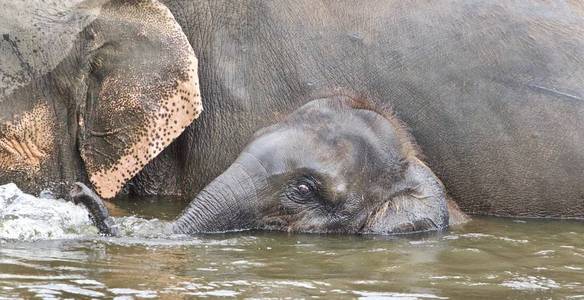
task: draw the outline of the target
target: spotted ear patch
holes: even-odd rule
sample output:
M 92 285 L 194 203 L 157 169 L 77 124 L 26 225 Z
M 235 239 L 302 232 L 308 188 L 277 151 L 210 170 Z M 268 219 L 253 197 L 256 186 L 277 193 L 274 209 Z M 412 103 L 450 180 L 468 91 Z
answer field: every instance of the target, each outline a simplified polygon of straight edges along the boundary
M 40 167 L 47 157 L 52 151 L 54 144 L 53 134 L 54 126 L 54 119 L 46 105 L 37 105 L 30 111 L 24 113 L 13 121 L 0 124 L 0 168 L 11 171 L 23 171 L 29 174 L 36 174 L 40 169 Z
M 185 128 L 197 118 L 202 111 L 202 103 L 198 88 L 197 67 L 197 62 L 192 60 L 190 70 L 195 70 L 189 75 L 189 80 L 177 83 L 176 94 L 162 100 L 162 104 L 157 111 L 149 114 L 145 119 L 147 120 L 140 132 L 136 141 L 130 145 L 112 166 L 105 168 L 96 160 L 89 158 L 97 156 L 89 154 L 91 147 L 82 147 L 82 155 L 85 161 L 95 161 L 95 164 L 86 163 L 89 174 L 89 178 L 98 193 L 105 198 L 112 198 L 119 192 L 126 182 L 138 173 L 148 162 L 154 158 L 167 146 L 183 132 Z M 92 132 L 100 138 L 109 133 L 100 133 Z M 117 134 L 114 130 L 111 134 Z
M 87 170 L 88 176 L 96 191 L 102 198 L 112 198 L 121 190 L 123 186 L 175 139 L 199 116 L 203 109 L 199 88 L 197 59 L 186 37 L 168 9 L 156 1 L 145 0 L 141 1 L 122 1 L 113 3 L 109 9 L 105 9 L 101 16 L 118 28 L 120 23 L 126 23 L 123 39 L 136 38 L 135 45 L 147 44 L 133 48 L 120 48 L 127 52 L 117 52 L 117 56 L 124 57 L 114 64 L 111 70 L 100 79 L 96 104 L 87 111 L 85 120 L 79 119 L 80 127 L 84 127 L 84 136 L 81 142 L 81 155 Z M 132 29 L 136 31 L 134 38 Z

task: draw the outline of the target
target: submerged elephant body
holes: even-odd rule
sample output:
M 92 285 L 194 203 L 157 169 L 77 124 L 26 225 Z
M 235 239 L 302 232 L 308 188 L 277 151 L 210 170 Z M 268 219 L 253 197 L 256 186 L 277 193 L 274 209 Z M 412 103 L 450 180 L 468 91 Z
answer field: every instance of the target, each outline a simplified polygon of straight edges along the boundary
M 40 46 L 49 54 L 34 56 L 33 42 L 17 42 L 32 30 L 9 28 L 0 45 L 1 58 L 15 64 L 0 68 L 2 83 L 0 94 L 0 182 L 14 181 L 32 192 L 54 182 L 91 181 L 99 195 L 108 199 L 123 189 L 134 194 L 178 194 L 196 199 L 176 223 L 181 232 L 232 230 L 230 226 L 295 231 L 332 232 L 404 232 L 444 228 L 448 221 L 447 205 L 441 180 L 462 209 L 469 213 L 507 216 L 584 218 L 584 141 L 583 40 L 576 38 L 584 32 L 584 7 L 572 1 L 508 1 L 498 3 L 468 0 L 432 2 L 422 1 L 369 1 L 355 10 L 355 2 L 274 1 L 256 2 L 164 0 L 165 6 L 147 0 L 88 2 L 62 6 L 61 21 L 41 25 L 69 34 L 63 46 Z M 348 105 L 336 88 L 367 97 L 368 108 L 388 122 L 384 137 L 373 133 L 370 121 L 348 121 L 354 132 L 344 124 L 346 115 L 326 119 L 323 107 L 345 104 L 341 111 L 369 110 Z M 415 155 L 407 154 L 402 146 L 413 143 L 411 138 L 383 146 L 373 144 L 391 136 L 406 136 L 389 113 L 397 115 L 410 129 L 435 176 Z M 384 148 L 370 160 L 354 160 L 355 147 Z M 303 206 L 290 199 L 284 187 L 302 191 L 321 202 L 301 201 Z M 198 68 L 206 113 L 186 128 L 201 110 L 195 53 L 200 62 Z M 236 202 L 266 200 L 236 211 Z M 291 184 L 299 170 L 311 171 L 300 176 L 309 182 Z M 353 136 L 352 141 L 329 144 L 337 136 Z M 339 178 L 345 180 L 346 195 L 330 187 L 340 187 Z M 32 64 L 44 56 L 59 63 Z M 195 213 L 205 211 L 223 211 L 223 215 Z M 315 126 L 323 126 L 321 135 L 314 134 Z M 310 119 L 311 106 L 318 118 Z M 63 31 L 63 24 L 76 25 Z

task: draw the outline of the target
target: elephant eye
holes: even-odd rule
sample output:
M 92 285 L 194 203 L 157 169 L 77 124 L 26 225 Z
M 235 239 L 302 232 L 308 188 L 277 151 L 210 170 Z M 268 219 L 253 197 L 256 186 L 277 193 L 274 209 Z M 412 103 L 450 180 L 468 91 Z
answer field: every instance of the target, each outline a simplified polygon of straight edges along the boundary
M 310 186 L 306 184 L 302 183 L 296 187 L 296 188 L 300 194 L 304 195 L 309 194 L 312 190 Z
M 314 200 L 318 193 L 317 182 L 311 177 L 302 177 L 304 178 L 297 179 L 291 182 L 287 191 L 286 196 L 291 200 L 298 202 L 304 202 Z

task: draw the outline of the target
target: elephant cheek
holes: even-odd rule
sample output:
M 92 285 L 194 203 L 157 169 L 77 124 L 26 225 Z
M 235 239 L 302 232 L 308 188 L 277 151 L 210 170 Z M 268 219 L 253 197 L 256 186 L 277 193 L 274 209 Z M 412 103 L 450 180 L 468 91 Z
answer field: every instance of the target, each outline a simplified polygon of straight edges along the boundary
M 391 219 L 391 215 L 396 213 L 399 207 L 394 207 L 391 201 L 387 201 L 380 206 L 369 218 L 366 223 L 363 229 L 364 233 L 376 233 L 389 232 L 390 228 Z
M 384 203 L 373 213 L 364 226 L 363 233 L 378 234 L 395 234 L 417 232 L 441 229 L 431 218 L 427 217 L 425 211 L 429 208 L 422 203 L 411 199 L 405 196 L 400 196 Z
M 22 172 L 31 175 L 35 175 L 40 171 L 41 167 L 50 155 L 54 153 L 54 140 L 55 120 L 53 115 L 47 105 L 43 103 L 39 103 L 30 111 L 16 117 L 15 120 L 0 124 L 0 170 Z

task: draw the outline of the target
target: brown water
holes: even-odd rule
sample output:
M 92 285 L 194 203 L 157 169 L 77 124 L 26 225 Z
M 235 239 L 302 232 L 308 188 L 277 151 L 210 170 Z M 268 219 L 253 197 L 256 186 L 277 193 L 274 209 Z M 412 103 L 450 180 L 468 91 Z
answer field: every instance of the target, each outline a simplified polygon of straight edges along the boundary
M 584 299 L 584 224 L 580 222 L 475 218 L 471 223 L 446 233 L 411 237 L 352 236 L 246 232 L 177 239 L 107 238 L 91 235 L 79 238 L 28 242 L 11 240 L 0 241 L 0 298 L 117 298 L 121 299 L 146 298 L 246 297 L 337 298 L 447 299 L 489 298 L 493 299 L 542 298 Z M 128 202 L 122 204 L 133 214 L 166 218 L 174 216 L 185 204 L 145 202 L 139 205 Z

